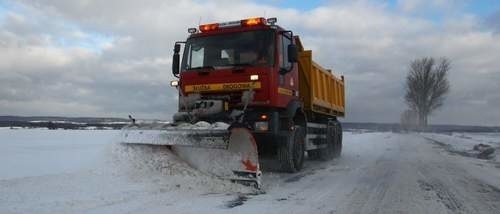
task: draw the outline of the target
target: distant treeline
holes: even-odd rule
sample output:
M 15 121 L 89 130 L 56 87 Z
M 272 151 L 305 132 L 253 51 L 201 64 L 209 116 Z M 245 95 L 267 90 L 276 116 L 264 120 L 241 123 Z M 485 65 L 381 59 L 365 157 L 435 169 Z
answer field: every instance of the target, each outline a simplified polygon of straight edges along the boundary
M 122 118 L 100 117 L 64 117 L 44 116 L 0 116 L 0 122 L 3 121 L 12 121 L 10 122 L 19 121 L 25 122 L 30 121 L 61 121 L 79 123 L 93 123 L 114 122 L 127 122 L 130 120 L 128 119 Z
M 87 123 L 83 124 L 67 123 L 55 123 L 50 121 L 46 122 L 38 122 L 16 121 L 0 121 L 0 127 L 12 127 L 33 128 L 37 128 L 60 129 L 85 129 L 90 127 L 94 127 L 97 129 L 121 129 L 125 124 L 117 124 L 95 123 Z
M 97 129 L 120 129 L 130 121 L 128 119 L 118 118 L 104 118 L 82 117 L 34 117 L 12 116 L 0 116 L 0 127 L 12 127 L 35 128 L 64 129 L 85 129 L 91 127 Z
M 118 118 L 103 118 L 81 117 L 76 118 L 66 117 L 31 117 L 9 116 L 0 116 L 0 127 L 12 127 L 35 128 L 64 129 L 85 129 L 89 128 L 102 129 L 120 129 L 129 123 L 130 119 Z M 344 130 L 363 130 L 389 132 L 401 132 L 405 131 L 398 123 L 363 123 L 343 122 L 342 125 Z M 500 127 L 474 126 L 452 125 L 430 125 L 423 131 L 430 132 L 500 132 Z
M 454 125 L 430 125 L 422 131 L 427 132 L 500 132 L 500 127 L 476 126 Z M 402 132 L 406 131 L 400 124 L 394 123 L 356 123 L 346 122 L 342 125 L 344 130 L 358 130 L 363 129 L 373 131 L 377 131 Z

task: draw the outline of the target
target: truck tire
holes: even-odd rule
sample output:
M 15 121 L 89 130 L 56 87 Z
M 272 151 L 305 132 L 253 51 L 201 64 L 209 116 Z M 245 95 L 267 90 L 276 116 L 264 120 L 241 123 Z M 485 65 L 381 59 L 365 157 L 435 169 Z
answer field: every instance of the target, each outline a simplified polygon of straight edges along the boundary
M 285 172 L 289 172 L 291 173 L 300 171 L 302 168 L 304 160 L 305 144 L 305 134 L 304 129 L 300 126 L 295 125 L 293 130 L 290 131 L 290 135 L 286 138 L 286 142 L 281 142 L 278 147 L 277 152 L 278 159 L 280 166 L 280 170 Z
M 312 150 L 308 151 L 308 155 L 309 159 L 326 161 L 331 160 L 340 156 L 342 148 L 342 134 L 340 124 L 337 120 L 333 122 L 329 122 L 327 126 L 327 131 L 326 148 Z
M 322 160 L 321 158 L 320 149 L 316 149 L 312 150 L 308 150 L 307 153 L 309 159 L 312 160 Z
M 330 122 L 327 126 L 326 139 L 326 147 L 324 148 L 312 150 L 308 151 L 308 156 L 312 159 L 325 161 L 333 159 L 335 154 L 335 141 L 336 137 L 335 133 L 335 129 Z
M 335 146 L 334 157 L 337 158 L 341 156 L 342 148 L 342 137 L 343 139 L 342 132 L 342 127 L 340 123 L 341 122 L 335 121 L 335 134 L 336 132 L 335 139 Z

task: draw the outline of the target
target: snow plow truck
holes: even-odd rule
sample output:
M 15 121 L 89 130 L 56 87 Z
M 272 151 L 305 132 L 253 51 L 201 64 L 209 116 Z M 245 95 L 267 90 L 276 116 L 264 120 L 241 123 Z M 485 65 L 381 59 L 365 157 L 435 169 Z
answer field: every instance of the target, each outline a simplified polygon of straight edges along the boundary
M 145 144 L 159 146 L 166 146 L 191 165 L 205 172 L 234 181 L 261 187 L 261 157 L 273 160 L 281 171 L 294 173 L 301 170 L 305 158 L 327 160 L 340 156 L 342 148 L 342 128 L 337 118 L 345 115 L 344 77 L 335 76 L 330 69 L 323 68 L 312 60 L 312 50 L 305 50 L 298 35 L 275 24 L 277 19 L 260 17 L 228 22 L 205 24 L 187 30 L 190 34 L 187 40 L 175 43 L 172 64 L 172 73 L 178 79 L 171 82 L 171 86 L 177 88 L 179 98 L 178 111 L 173 117 L 172 123 L 133 123 L 123 128 L 119 142 L 127 144 Z

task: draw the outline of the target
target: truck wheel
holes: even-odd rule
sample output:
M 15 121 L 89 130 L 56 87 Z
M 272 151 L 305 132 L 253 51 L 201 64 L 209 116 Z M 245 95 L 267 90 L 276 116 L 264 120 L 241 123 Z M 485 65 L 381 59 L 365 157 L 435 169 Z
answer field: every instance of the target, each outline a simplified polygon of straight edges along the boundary
M 281 171 L 294 173 L 301 170 L 303 165 L 304 160 L 305 142 L 305 136 L 304 132 L 303 127 L 295 125 L 293 130 L 290 131 L 290 135 L 285 142 L 281 142 L 278 147 L 277 153 Z
M 321 153 L 320 149 L 313 149 L 315 150 L 311 150 L 307 151 L 308 158 L 312 160 L 321 160 L 321 156 L 320 151 Z
M 316 160 L 318 160 L 327 161 L 339 156 L 341 152 L 338 152 L 339 148 L 339 143 L 338 145 L 339 139 L 339 132 L 337 126 L 338 122 L 333 122 L 335 123 L 328 123 L 327 127 L 326 140 L 326 147 L 321 149 L 317 149 L 308 151 L 308 155 L 311 159 Z M 340 146 L 340 151 L 341 149 L 341 144 Z
M 335 146 L 334 157 L 337 158 L 341 156 L 342 146 L 342 127 L 340 123 L 341 122 L 336 121 L 335 124 Z

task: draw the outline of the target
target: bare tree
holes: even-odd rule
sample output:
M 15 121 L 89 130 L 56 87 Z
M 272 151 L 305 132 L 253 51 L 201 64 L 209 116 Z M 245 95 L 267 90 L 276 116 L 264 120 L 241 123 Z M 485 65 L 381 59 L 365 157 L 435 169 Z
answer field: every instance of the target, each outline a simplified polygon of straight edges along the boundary
M 418 124 L 421 128 L 427 126 L 428 116 L 435 110 L 442 106 L 446 95 L 449 91 L 449 83 L 447 78 L 447 74 L 450 69 L 450 61 L 445 58 L 440 59 L 438 63 L 431 57 L 426 57 L 424 58 L 415 60 L 411 62 L 408 75 L 406 79 L 406 91 L 405 100 L 411 110 L 416 111 L 418 118 Z
M 417 113 L 414 111 L 416 110 L 408 109 L 401 114 L 400 123 L 402 130 L 407 131 L 415 129 L 417 125 Z

